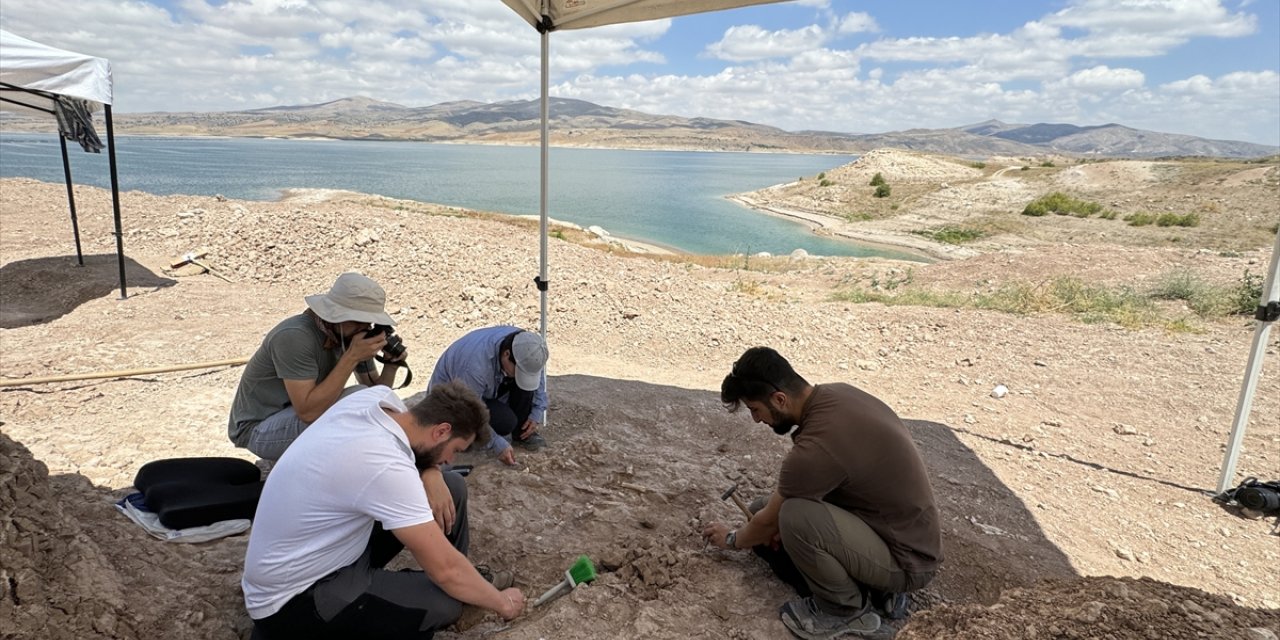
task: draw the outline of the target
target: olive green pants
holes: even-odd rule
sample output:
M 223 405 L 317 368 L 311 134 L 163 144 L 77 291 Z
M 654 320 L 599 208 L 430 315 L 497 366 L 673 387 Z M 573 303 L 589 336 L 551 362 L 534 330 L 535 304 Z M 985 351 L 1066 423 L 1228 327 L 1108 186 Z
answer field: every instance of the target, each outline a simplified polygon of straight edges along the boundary
M 863 587 L 889 592 L 903 592 L 919 588 L 933 576 L 910 575 L 904 572 L 893 558 L 885 542 L 862 520 L 852 513 L 825 502 L 793 498 L 782 502 L 779 519 L 783 548 L 810 588 L 820 608 L 834 615 L 856 615 L 865 609 Z

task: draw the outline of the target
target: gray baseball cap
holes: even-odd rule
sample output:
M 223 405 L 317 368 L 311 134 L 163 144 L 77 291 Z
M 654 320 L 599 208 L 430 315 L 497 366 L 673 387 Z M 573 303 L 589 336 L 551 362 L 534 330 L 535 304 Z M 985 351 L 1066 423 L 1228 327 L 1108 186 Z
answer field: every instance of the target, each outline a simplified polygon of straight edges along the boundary
M 533 391 L 539 388 L 549 354 L 547 346 L 543 338 L 538 333 L 527 331 L 522 331 L 513 338 L 511 351 L 513 359 L 516 365 L 515 380 L 518 387 L 525 391 Z

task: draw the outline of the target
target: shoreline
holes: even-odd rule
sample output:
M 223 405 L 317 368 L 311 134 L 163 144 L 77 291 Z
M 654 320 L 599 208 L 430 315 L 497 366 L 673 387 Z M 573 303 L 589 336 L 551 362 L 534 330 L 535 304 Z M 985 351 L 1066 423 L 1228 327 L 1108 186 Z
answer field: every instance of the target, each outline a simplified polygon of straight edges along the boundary
M 274 201 L 279 202 L 314 203 L 327 201 L 339 197 L 347 197 L 351 196 L 408 202 L 431 207 L 448 207 L 477 215 L 490 215 L 513 219 L 540 222 L 540 216 L 535 214 L 516 214 L 501 212 L 488 212 L 469 208 L 401 198 L 393 198 L 381 195 L 348 190 L 320 188 L 291 188 L 280 189 L 280 196 Z M 585 228 L 576 223 L 548 217 L 548 226 L 556 226 L 591 234 L 602 244 L 618 247 L 632 253 L 669 256 L 686 255 L 697 255 L 647 241 L 616 235 L 601 227 L 594 225 Z
M 725 197 L 729 200 L 755 211 L 803 223 L 817 235 L 819 231 L 859 244 L 917 255 L 928 261 L 941 260 L 954 260 L 972 257 L 978 253 L 972 249 L 939 243 L 922 238 L 886 232 L 852 231 L 835 227 L 840 221 L 830 216 L 778 207 L 745 194 L 732 194 Z
M 390 137 L 353 137 L 314 135 L 278 135 L 262 134 L 240 135 L 209 133 L 145 132 L 117 131 L 116 137 L 163 138 L 238 139 L 276 140 L 315 142 L 399 142 L 429 144 L 537 148 L 541 144 L 537 140 L 526 142 L 517 140 L 503 141 L 491 141 L 460 139 L 433 139 Z M 779 149 L 764 147 L 744 149 L 700 148 L 681 146 L 661 146 L 641 147 L 583 144 L 553 144 L 548 147 L 559 149 L 572 149 L 628 151 L 714 153 L 801 155 L 834 156 L 859 156 L 866 151 L 826 149 Z M 5 134 L 33 134 L 57 136 L 56 129 L 47 130 L 31 129 L 4 129 Z

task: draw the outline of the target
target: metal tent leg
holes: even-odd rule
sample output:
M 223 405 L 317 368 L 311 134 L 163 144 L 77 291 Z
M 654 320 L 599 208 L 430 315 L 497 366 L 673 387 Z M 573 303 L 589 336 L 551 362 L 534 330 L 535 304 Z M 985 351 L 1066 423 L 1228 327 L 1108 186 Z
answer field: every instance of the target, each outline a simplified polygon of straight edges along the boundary
M 1238 401 L 1237 409 L 1217 489 L 1218 495 L 1237 485 L 1234 480 L 1236 466 L 1261 368 L 1270 329 L 1275 319 L 1266 319 L 1266 311 L 1269 306 L 1280 302 L 1280 234 L 1278 232 L 1272 254 L 1269 270 L 1263 289 L 1253 341 Z
M 127 296 L 121 215 L 117 167 L 111 104 L 105 104 L 104 108 L 107 133 L 107 138 L 113 209 L 121 294 L 120 299 L 126 299 Z
M 59 134 L 59 138 L 70 214 L 73 230 L 78 265 L 83 267 L 84 263 L 75 201 L 68 152 L 65 138 Z

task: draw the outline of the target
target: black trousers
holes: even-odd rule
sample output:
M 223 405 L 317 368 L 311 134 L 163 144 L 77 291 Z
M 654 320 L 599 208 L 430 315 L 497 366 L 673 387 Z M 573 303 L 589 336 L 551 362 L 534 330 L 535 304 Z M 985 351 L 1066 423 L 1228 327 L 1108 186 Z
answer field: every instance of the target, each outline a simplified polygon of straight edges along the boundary
M 532 412 L 534 392 L 520 390 L 513 381 L 509 384 L 505 382 L 500 388 L 496 398 L 484 400 L 490 414 L 490 426 L 498 435 L 515 440 L 520 440 L 520 432 L 523 425 L 529 418 Z
M 452 624 L 461 615 L 463 605 L 430 581 L 424 572 L 415 570 L 388 571 L 384 568 L 403 548 L 403 543 L 376 522 L 363 555 L 353 563 L 331 573 L 288 601 L 282 609 L 267 618 L 255 621 L 253 640 L 339 640 L 351 638 L 386 640 L 424 640 L 432 638 L 436 630 Z M 452 545 L 465 555 L 469 544 L 469 526 L 467 516 L 467 493 L 465 480 L 454 472 L 445 472 L 444 477 L 452 495 L 457 517 L 453 529 L 446 535 Z

